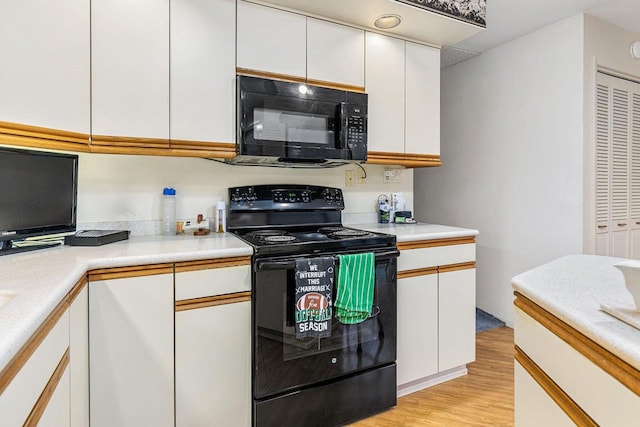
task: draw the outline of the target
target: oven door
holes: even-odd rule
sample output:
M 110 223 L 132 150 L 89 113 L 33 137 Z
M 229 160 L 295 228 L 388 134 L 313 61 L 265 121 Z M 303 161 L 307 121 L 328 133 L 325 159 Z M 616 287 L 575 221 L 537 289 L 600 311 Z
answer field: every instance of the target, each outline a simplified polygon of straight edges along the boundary
M 297 340 L 295 330 L 295 257 L 256 259 L 254 267 L 253 296 L 253 341 L 254 361 L 253 386 L 254 398 L 261 399 L 348 374 L 395 362 L 396 356 L 396 279 L 398 250 L 375 252 L 375 287 L 372 313 L 367 320 L 355 325 L 341 324 L 333 314 L 330 338 L 308 337 Z M 337 293 L 334 285 L 333 296 L 334 300 Z

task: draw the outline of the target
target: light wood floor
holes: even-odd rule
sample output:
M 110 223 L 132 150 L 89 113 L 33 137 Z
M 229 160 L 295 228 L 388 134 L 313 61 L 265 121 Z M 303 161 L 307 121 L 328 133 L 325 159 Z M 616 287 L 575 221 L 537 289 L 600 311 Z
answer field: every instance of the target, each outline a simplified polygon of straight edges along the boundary
M 476 334 L 476 361 L 468 366 L 469 375 L 399 398 L 396 408 L 352 425 L 354 427 L 447 426 L 513 426 L 513 393 L 514 361 L 513 329 L 506 327 L 502 327 Z

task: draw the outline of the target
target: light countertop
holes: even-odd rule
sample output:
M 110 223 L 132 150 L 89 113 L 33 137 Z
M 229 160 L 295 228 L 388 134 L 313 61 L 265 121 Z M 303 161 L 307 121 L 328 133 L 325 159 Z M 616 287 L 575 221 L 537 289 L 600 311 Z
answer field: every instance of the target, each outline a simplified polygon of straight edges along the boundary
M 89 270 L 101 268 L 130 266 L 193 260 L 253 255 L 251 247 L 229 234 L 212 234 L 208 236 L 196 237 L 192 235 L 132 237 L 128 240 L 95 247 L 79 247 L 63 246 L 4 256 L 0 257 L 0 291 L 7 291 L 17 293 L 7 304 L 0 308 L 0 370 L 4 367 L 84 274 Z
M 199 237 L 188 234 L 176 236 L 154 236 L 132 237 L 128 240 L 96 247 L 75 247 L 63 246 L 0 257 L 0 291 L 16 292 L 16 296 L 0 309 L 0 370 L 4 367 L 84 274 L 91 269 L 120 267 L 252 255 L 252 248 L 231 234 L 225 233 Z M 478 235 L 476 230 L 430 224 L 389 224 L 363 223 L 348 226 L 379 232 L 395 234 L 398 242 L 439 239 Z
M 613 265 L 626 259 L 591 255 L 568 255 L 516 276 L 512 280 L 513 288 L 572 327 L 636 368 L 640 370 L 640 331 L 600 310 L 600 305 L 627 306 L 633 305 L 633 299 L 626 289 L 623 275 Z
M 426 240 L 445 239 L 451 238 L 476 236 L 480 233 L 477 230 L 450 226 L 424 223 L 408 224 L 400 224 L 363 223 L 359 224 L 348 225 L 370 231 L 392 234 L 396 235 L 397 242 L 402 242 Z

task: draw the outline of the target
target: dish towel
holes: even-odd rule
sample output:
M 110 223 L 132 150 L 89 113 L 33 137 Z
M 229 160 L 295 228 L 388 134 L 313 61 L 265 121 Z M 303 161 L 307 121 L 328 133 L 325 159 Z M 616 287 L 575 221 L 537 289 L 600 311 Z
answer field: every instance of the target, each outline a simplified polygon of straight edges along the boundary
M 359 254 L 337 255 L 338 260 L 336 285 L 337 287 L 337 295 L 335 303 L 335 316 L 342 324 L 357 324 L 367 319 L 371 312 L 373 301 L 375 282 L 375 255 L 372 253 L 363 253 Z

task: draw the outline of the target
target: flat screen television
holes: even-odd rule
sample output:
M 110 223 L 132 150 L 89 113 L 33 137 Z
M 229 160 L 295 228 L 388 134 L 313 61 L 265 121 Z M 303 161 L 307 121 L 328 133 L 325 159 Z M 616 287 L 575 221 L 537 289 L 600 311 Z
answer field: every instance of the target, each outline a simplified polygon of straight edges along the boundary
M 17 243 L 28 237 L 48 235 L 75 231 L 76 227 L 78 156 L 76 155 L 0 147 L 0 255 L 40 248 L 40 246 L 24 246 Z

